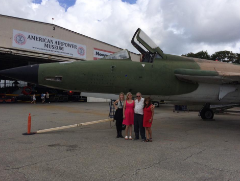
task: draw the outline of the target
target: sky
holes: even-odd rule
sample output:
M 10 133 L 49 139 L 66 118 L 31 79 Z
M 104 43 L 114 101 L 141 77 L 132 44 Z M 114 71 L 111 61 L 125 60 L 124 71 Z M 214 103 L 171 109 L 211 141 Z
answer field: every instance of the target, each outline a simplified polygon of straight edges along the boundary
M 162 50 L 166 53 L 179 55 L 191 52 L 195 53 L 202 50 L 207 51 L 211 54 L 217 51 L 229 50 L 235 53 L 240 53 L 240 13 L 239 9 L 240 5 L 240 0 L 180 0 L 89 0 L 1 0 L 0 14 L 12 16 L 39 21 L 43 22 L 52 23 L 52 18 L 54 18 L 54 24 L 58 25 L 71 30 L 113 45 L 138 53 L 130 42 L 133 35 L 139 27 L 148 34 Z

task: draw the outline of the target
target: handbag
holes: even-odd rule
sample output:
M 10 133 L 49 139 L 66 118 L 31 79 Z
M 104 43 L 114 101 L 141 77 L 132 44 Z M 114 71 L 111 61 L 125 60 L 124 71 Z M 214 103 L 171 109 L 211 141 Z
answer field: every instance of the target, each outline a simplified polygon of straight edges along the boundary
M 126 125 L 122 124 L 122 130 L 125 130 L 126 129 Z

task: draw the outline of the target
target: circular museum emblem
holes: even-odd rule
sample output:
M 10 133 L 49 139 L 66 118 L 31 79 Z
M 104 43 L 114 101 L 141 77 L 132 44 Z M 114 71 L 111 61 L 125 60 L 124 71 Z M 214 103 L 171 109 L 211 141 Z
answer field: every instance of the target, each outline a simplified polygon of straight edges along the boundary
M 79 47 L 77 51 L 79 55 L 84 56 L 85 55 L 85 51 L 83 47 Z
M 26 37 L 22 34 L 19 33 L 14 36 L 14 41 L 19 45 L 24 45 L 26 42 Z

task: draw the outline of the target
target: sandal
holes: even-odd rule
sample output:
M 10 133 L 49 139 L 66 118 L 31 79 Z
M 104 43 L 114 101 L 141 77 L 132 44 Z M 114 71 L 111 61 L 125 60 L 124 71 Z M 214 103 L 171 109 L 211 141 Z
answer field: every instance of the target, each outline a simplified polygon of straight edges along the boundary
M 143 142 L 151 142 L 149 141 L 151 140 L 147 139 Z
M 128 140 L 128 136 L 125 136 L 125 140 Z
M 132 140 L 132 138 L 133 137 L 129 136 L 129 140 Z
M 150 138 L 149 141 L 152 142 L 152 138 Z

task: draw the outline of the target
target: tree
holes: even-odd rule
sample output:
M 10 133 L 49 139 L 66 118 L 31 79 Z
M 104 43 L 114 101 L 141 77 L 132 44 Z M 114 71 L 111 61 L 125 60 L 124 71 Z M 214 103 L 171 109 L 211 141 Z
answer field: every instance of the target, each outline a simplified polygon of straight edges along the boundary
M 215 52 L 215 53 L 211 55 L 211 59 L 213 60 L 217 60 L 223 62 L 235 62 L 237 59 L 237 55 L 233 53 L 231 52 L 233 51 L 228 51 L 227 50 L 223 51 Z
M 190 53 L 183 55 L 182 56 L 190 57 L 195 58 L 206 59 L 215 61 L 228 62 L 236 63 L 240 64 L 240 54 L 238 53 L 234 53 L 231 51 L 223 50 L 225 51 L 220 51 L 216 52 L 210 56 L 207 51 L 202 51 L 195 53 L 190 52 Z
M 195 54 L 196 56 L 196 58 L 205 59 L 210 59 L 210 56 L 207 51 L 201 51 Z
M 236 60 L 233 62 L 236 63 L 240 64 L 240 54 L 238 53 L 234 54 L 236 55 Z
M 193 53 L 191 52 L 187 54 L 181 56 L 183 56 L 195 58 L 206 59 L 210 59 L 211 58 L 207 51 L 199 51 L 201 52 Z

